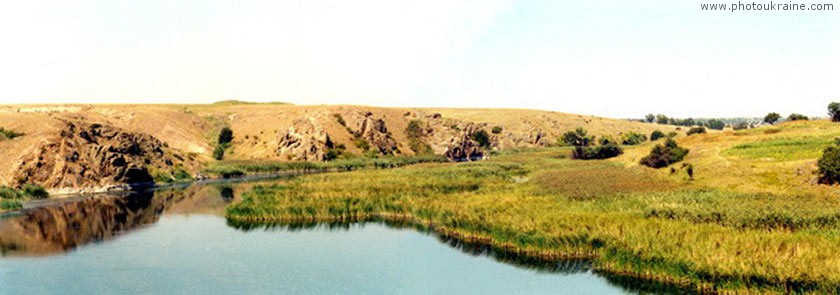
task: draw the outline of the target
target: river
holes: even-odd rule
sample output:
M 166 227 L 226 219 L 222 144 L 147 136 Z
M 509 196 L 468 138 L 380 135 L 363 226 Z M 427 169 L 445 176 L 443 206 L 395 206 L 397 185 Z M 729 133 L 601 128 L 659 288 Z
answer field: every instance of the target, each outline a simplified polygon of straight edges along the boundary
M 480 294 L 624 294 L 668 291 L 627 280 L 605 277 L 589 270 L 587 262 L 575 261 L 544 263 L 528 262 L 410 228 L 380 223 L 292 225 L 277 226 L 229 224 L 224 217 L 224 208 L 254 183 L 228 183 L 125 194 L 95 196 L 43 203 L 19 213 L 3 215 L 0 223 L 0 294 L 134 294 L 138 293 L 173 294 L 428 294 L 455 293 Z

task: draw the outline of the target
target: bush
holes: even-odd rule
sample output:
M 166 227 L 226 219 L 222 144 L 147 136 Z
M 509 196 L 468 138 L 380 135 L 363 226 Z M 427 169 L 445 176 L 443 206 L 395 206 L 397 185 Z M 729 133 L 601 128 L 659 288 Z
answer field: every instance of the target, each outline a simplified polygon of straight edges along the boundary
M 606 159 L 618 156 L 623 154 L 623 150 L 617 145 L 613 143 L 607 143 L 607 144 L 596 146 L 576 146 L 573 151 L 572 158 L 575 159 L 585 160 L 602 159 Z
M 651 141 L 655 141 L 662 138 L 666 137 L 666 135 L 664 132 L 657 130 L 656 130 L 651 133 L 650 138 Z
M 346 146 L 342 144 L 339 144 L 335 146 L 335 147 L 327 149 L 327 150 L 324 156 L 324 160 L 327 161 L 331 161 L 339 158 L 344 156 L 346 150 Z
M 818 166 L 819 183 L 824 184 L 835 184 L 840 182 L 840 146 L 836 145 L 825 148 L 821 157 L 817 162 Z
M 647 141 L 647 137 L 644 135 L 639 133 L 633 132 L 628 132 L 622 135 L 622 144 L 627 145 L 637 145 Z
M 562 136 L 561 141 L 564 144 L 570 146 L 589 146 L 593 140 L 593 137 L 587 135 L 587 131 L 584 129 L 579 127 L 575 131 L 571 131 L 567 132 Z
M 225 128 L 222 128 L 219 134 L 217 142 L 220 145 L 229 144 L 233 139 L 233 131 L 229 128 L 227 127 L 223 127 Z
M 781 117 L 778 113 L 773 112 L 768 114 L 764 117 L 764 122 L 772 125 L 773 124 L 778 121 Z
M 3 199 L 5 200 L 0 200 L 0 209 L 3 210 L 14 210 L 21 209 L 22 207 L 22 203 L 20 200 L 12 199 Z
M 692 127 L 687 133 L 688 137 L 689 136 L 696 134 L 705 134 L 706 132 L 706 128 L 702 127 Z
M 473 132 L 470 137 L 479 144 L 480 147 L 485 148 L 489 147 L 491 143 L 490 142 L 490 136 L 485 130 L 481 129 L 480 130 Z
M 20 196 L 19 192 L 12 188 L 4 186 L 0 186 L 0 199 L 16 199 L 20 197 Z
M 503 130 L 504 129 L 500 126 L 494 126 L 491 131 L 494 134 L 500 134 Z
M 225 146 L 223 145 L 217 145 L 214 150 L 213 153 L 213 158 L 217 160 L 221 160 L 224 158 L 225 150 Z
M 809 120 L 809 117 L 806 116 L 801 114 L 794 113 L 790 115 L 789 115 L 787 119 L 789 121 L 797 121 L 801 120 L 805 121 Z
M 333 116 L 336 119 L 337 123 L 344 127 L 347 127 L 346 122 L 342 116 L 342 115 L 338 113 L 334 113 Z
M 12 139 L 25 135 L 22 133 L 20 133 L 10 130 L 0 127 L 0 140 L 5 139 Z
M 49 197 L 49 193 L 42 187 L 38 185 L 32 184 L 24 184 L 21 188 L 21 195 L 29 197 L 36 199 L 44 199 Z
M 369 142 L 366 140 L 362 138 L 358 138 L 354 139 L 354 144 L 355 146 L 363 151 L 367 151 L 371 149 Z
M 654 168 L 661 168 L 666 167 L 674 163 L 682 161 L 689 151 L 689 150 L 678 146 L 674 140 L 669 138 L 665 142 L 664 144 L 658 144 L 652 149 L 650 154 L 641 160 L 640 164 Z

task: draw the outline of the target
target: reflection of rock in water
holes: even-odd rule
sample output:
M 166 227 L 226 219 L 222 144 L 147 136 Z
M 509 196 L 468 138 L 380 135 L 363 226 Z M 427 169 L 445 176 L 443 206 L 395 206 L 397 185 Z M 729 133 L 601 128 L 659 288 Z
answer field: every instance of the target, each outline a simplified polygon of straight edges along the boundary
M 33 209 L 26 212 L 21 216 L 0 221 L 0 244 L 2 248 L 3 255 L 14 254 L 40 255 L 65 251 L 90 242 L 108 239 L 119 233 L 142 225 L 156 222 L 164 204 L 153 202 L 153 195 L 149 193 L 132 193 L 126 196 L 108 196 L 96 198 L 89 198 L 78 201 Z
M 174 207 L 182 207 L 175 211 L 192 212 L 204 211 L 209 205 L 214 211 L 225 203 L 218 200 L 218 194 L 208 193 L 216 190 L 209 187 L 195 186 L 182 189 L 170 189 L 151 192 L 134 192 L 125 194 L 86 198 L 76 201 L 55 204 L 24 211 L 22 215 L 0 220 L 0 255 L 44 255 L 61 253 L 88 243 L 105 240 L 139 227 L 157 222 L 164 210 Z M 233 190 L 229 191 L 232 199 Z

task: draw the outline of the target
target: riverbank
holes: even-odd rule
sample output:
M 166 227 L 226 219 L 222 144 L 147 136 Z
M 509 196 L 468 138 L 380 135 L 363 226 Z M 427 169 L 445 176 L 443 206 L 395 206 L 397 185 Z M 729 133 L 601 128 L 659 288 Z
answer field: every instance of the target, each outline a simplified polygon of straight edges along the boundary
M 258 186 L 243 194 L 243 201 L 227 208 L 227 218 L 237 222 L 275 222 L 348 221 L 397 216 L 454 238 L 485 243 L 493 247 L 544 259 L 587 257 L 598 271 L 689 287 L 699 292 L 722 293 L 835 293 L 840 287 L 840 278 L 838 274 L 840 243 L 832 217 L 840 204 L 836 199 L 806 194 L 794 197 L 771 194 L 745 193 L 699 185 L 680 176 L 664 177 L 659 171 L 608 161 L 576 161 L 565 159 L 566 151 L 559 148 L 507 153 L 479 163 L 443 164 L 420 164 L 392 170 L 375 170 L 303 176 L 271 186 Z

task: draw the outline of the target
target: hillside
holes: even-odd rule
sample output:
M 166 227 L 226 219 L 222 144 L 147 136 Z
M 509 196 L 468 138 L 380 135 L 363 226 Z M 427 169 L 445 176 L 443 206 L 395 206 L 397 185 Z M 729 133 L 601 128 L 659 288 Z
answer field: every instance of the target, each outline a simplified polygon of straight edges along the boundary
M 635 131 L 648 134 L 654 130 L 670 131 L 672 127 L 596 117 L 535 110 L 382 108 L 358 106 L 299 106 L 277 103 L 258 104 L 234 102 L 206 105 L 16 105 L 0 106 L 0 127 L 24 133 L 20 138 L 0 140 L 0 184 L 11 186 L 26 182 L 42 185 L 55 192 L 94 191 L 132 181 L 178 177 L 186 173 L 193 175 L 214 161 L 212 156 L 218 134 L 223 127 L 229 127 L 235 136 L 224 156 L 226 160 L 323 161 L 330 149 L 341 149 L 346 156 L 413 155 L 426 152 L 458 158 L 480 155 L 484 149 L 502 150 L 518 147 L 534 147 L 552 145 L 562 133 L 582 126 L 593 134 L 619 136 L 624 132 Z M 489 135 L 490 148 L 480 148 L 471 135 L 482 129 Z M 106 135 L 90 136 L 95 130 L 105 130 Z M 414 133 L 406 132 L 411 123 Z

